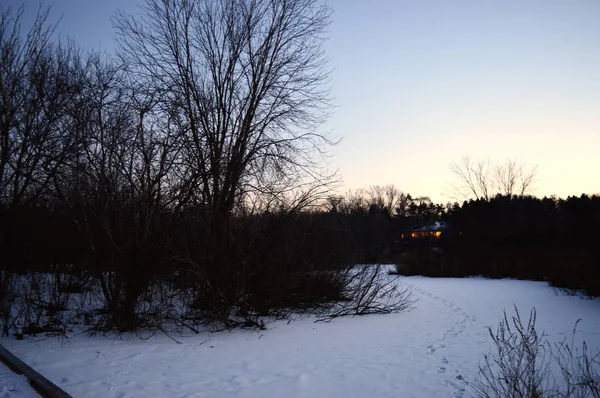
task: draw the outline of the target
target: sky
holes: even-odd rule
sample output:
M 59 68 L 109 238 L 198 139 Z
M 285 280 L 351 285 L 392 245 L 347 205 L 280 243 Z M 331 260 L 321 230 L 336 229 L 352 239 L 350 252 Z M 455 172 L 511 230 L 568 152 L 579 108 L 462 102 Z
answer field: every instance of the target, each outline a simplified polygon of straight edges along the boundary
M 455 180 L 448 167 L 463 156 L 501 161 L 518 156 L 538 168 L 534 192 L 537 196 L 554 195 L 561 196 L 600 193 L 600 0 L 325 0 L 334 10 L 326 50 L 333 70 L 330 84 L 335 106 L 330 119 L 322 128 L 342 140 L 332 151 L 331 167 L 338 169 L 346 190 L 378 184 L 391 184 L 414 196 L 429 196 L 433 201 L 446 202 Z M 81 45 L 110 52 L 115 50 L 114 35 L 110 17 L 117 8 L 133 13 L 142 0 L 48 0 L 54 20 L 61 17 L 58 34 L 75 38 Z M 37 2 L 29 1 L 28 14 L 35 13 Z M 21 1 L 3 0 L 2 4 L 17 7 Z

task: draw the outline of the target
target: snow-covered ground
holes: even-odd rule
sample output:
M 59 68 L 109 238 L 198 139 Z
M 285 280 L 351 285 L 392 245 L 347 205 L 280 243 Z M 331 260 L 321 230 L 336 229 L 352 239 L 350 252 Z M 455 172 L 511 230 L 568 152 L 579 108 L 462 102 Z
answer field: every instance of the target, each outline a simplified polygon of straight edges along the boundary
M 1 339 L 2 344 L 41 373 L 75 397 L 413 397 L 436 397 L 469 396 L 469 389 L 484 351 L 491 348 L 486 326 L 496 326 L 505 310 L 511 315 L 515 303 L 526 321 L 531 307 L 537 307 L 538 329 L 545 331 L 551 341 L 559 341 L 570 336 L 575 322 L 582 317 L 578 336 L 586 340 L 594 353 L 600 348 L 600 300 L 585 300 L 558 294 L 544 283 L 512 280 L 460 279 L 433 279 L 421 277 L 399 277 L 398 281 L 408 286 L 417 300 L 413 310 L 399 314 L 336 319 L 329 323 L 314 323 L 311 318 L 270 323 L 267 330 L 259 332 L 245 330 L 178 337 L 179 345 L 163 334 L 144 341 L 138 338 L 113 339 L 102 337 L 71 336 L 66 338 Z M 0 372 L 0 379 L 5 386 L 8 374 Z
M 20 397 L 23 398 L 39 398 L 39 396 L 29 385 L 26 377 L 24 376 L 15 374 L 7 367 L 0 362 L 0 398 Z

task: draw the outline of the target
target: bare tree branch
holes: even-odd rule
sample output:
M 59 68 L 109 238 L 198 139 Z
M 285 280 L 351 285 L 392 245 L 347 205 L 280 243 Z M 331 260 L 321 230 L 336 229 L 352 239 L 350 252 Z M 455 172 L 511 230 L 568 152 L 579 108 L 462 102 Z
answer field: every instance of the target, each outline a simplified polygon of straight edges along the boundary
M 455 182 L 448 194 L 452 199 L 459 200 L 480 199 L 488 201 L 498 194 L 509 196 L 518 195 L 522 196 L 531 192 L 537 173 L 537 165 L 529 168 L 524 160 L 519 158 L 508 158 L 504 162 L 492 163 L 489 159 L 474 160 L 466 155 L 461 161 L 450 164 L 450 170 L 455 178 Z

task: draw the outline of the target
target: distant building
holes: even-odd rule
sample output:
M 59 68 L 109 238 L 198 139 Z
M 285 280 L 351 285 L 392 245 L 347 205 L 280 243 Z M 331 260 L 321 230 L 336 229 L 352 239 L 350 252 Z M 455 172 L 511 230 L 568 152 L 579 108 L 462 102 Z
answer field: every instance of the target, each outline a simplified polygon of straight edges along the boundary
M 442 235 L 443 231 L 450 227 L 449 223 L 444 222 L 437 222 L 427 225 L 422 226 L 418 226 L 410 228 L 404 231 L 401 235 L 402 240 L 407 241 L 411 241 L 429 239 L 439 239 Z

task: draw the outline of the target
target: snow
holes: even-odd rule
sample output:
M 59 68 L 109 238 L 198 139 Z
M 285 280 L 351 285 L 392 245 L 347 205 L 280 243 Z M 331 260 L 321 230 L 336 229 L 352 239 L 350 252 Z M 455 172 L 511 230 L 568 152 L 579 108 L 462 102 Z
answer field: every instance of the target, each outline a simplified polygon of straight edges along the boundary
M 175 337 L 180 345 L 164 334 L 143 340 L 136 337 L 110 338 L 98 336 L 72 335 L 66 338 L 1 339 L 2 344 L 38 371 L 75 397 L 323 397 L 430 397 L 469 396 L 470 387 L 483 353 L 491 348 L 486 326 L 497 326 L 505 309 L 510 316 L 516 304 L 526 322 L 530 308 L 536 306 L 538 329 L 545 331 L 552 342 L 570 338 L 574 323 L 581 317 L 578 336 L 586 340 L 591 350 L 595 352 L 600 348 L 600 300 L 585 300 L 560 294 L 546 284 L 539 282 L 475 278 L 459 279 L 412 277 L 399 277 L 398 282 L 408 286 L 417 300 L 411 311 L 398 314 L 335 319 L 329 323 L 316 323 L 310 318 L 269 323 L 266 331 L 238 331 Z M 0 372 L 0 379 L 5 386 L 10 376 Z
M 13 397 L 30 398 L 40 398 L 29 385 L 26 377 L 24 376 L 15 374 L 6 366 L 0 363 L 0 398 L 9 398 Z
M 449 227 L 449 224 L 445 222 L 435 221 L 433 224 L 429 225 L 422 226 L 413 230 L 416 232 L 421 231 L 436 231 L 445 229 Z

